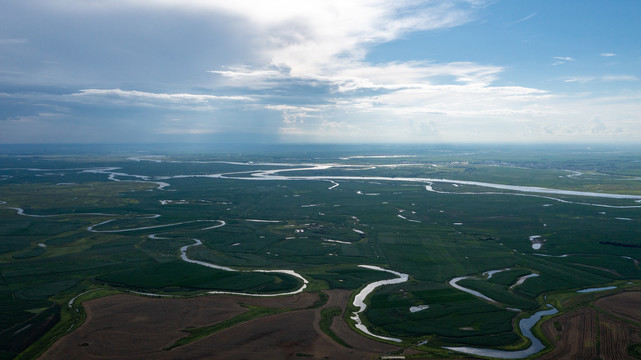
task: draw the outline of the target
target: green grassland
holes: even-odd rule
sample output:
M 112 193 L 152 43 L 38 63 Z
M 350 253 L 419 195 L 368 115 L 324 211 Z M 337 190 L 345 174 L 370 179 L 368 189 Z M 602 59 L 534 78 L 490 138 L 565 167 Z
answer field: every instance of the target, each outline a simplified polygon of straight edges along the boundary
M 544 296 L 556 293 L 572 294 L 576 289 L 641 281 L 641 210 L 635 200 L 524 193 L 459 184 L 433 183 L 434 192 L 426 191 L 425 183 L 389 180 L 258 180 L 249 172 L 299 168 L 321 163 L 345 165 L 328 169 L 286 171 L 278 175 L 439 178 L 619 194 L 641 194 L 641 166 L 632 150 L 615 152 L 586 150 L 550 151 L 543 149 L 446 149 L 389 147 L 373 148 L 352 147 L 312 152 L 284 151 L 268 154 L 163 155 L 147 161 L 128 155 L 0 156 L 0 358 L 11 358 L 22 352 L 35 354 L 67 329 L 76 327 L 81 318 L 71 314 L 68 302 L 77 295 L 96 289 L 94 295 L 131 291 L 176 296 L 194 296 L 213 290 L 261 293 L 287 292 L 300 288 L 301 280 L 281 273 L 256 273 L 255 269 L 288 269 L 297 271 L 310 281 L 309 289 L 359 289 L 369 282 L 389 278 L 389 274 L 356 267 L 360 264 L 377 265 L 410 275 L 409 282 L 380 288 L 369 297 L 365 321 L 375 333 L 403 338 L 407 346 L 427 338 L 431 341 L 419 349 L 436 352 L 443 345 L 459 344 L 510 348 L 525 344 L 513 326 L 517 319 L 545 307 Z M 180 260 L 180 247 L 193 244 L 196 238 L 204 244 L 188 248 L 188 258 L 245 271 L 227 272 Z M 498 301 L 493 304 L 451 287 L 448 280 L 465 275 L 476 276 L 458 283 Z M 386 155 L 411 154 L 398 158 L 346 158 L 350 155 Z M 539 235 L 543 248 L 534 251 L 529 236 Z M 512 286 L 521 275 L 538 274 L 517 286 Z M 506 269 L 488 279 L 482 275 L 484 271 Z M 430 308 L 412 313 L 409 308 L 427 304 Z M 117 181 L 110 180 L 107 168 L 115 168 Z M 227 173 L 242 179 L 206 176 Z M 225 221 L 225 226 L 208 229 L 218 220 Z M 106 173 L 85 172 L 99 167 Z M 159 190 L 158 181 L 171 184 Z
M 417 339 L 423 338 L 430 334 L 439 334 L 439 339 L 432 339 L 432 343 L 444 344 L 449 343 L 463 343 L 471 345 L 493 346 L 510 344 L 518 341 L 520 337 L 512 331 L 512 320 L 516 314 L 478 299 L 471 295 L 448 287 L 444 284 L 423 283 L 387 287 L 376 293 L 372 298 L 371 303 L 372 309 L 368 313 L 368 319 L 373 323 L 374 327 L 398 336 Z M 429 308 L 412 314 L 408 308 L 417 304 L 428 304 Z

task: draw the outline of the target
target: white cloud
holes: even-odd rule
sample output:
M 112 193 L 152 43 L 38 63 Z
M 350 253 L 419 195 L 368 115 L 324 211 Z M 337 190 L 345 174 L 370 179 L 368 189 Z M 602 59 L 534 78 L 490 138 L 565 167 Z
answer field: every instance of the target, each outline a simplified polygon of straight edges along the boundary
M 267 105 L 266 108 L 271 110 L 284 111 L 289 111 L 308 112 L 312 112 L 319 111 L 318 109 L 314 108 L 301 106 L 283 105 Z
M 275 87 L 284 80 L 302 81 L 330 86 L 336 91 L 340 93 L 366 89 L 374 90 L 379 89 L 385 89 L 392 90 L 406 88 L 419 88 L 428 84 L 450 82 L 481 86 L 488 85 L 494 81 L 503 69 L 497 66 L 484 65 L 468 62 L 457 62 L 441 64 L 422 62 L 397 62 L 378 64 L 372 64 L 364 62 L 352 62 L 343 64 L 336 64 L 330 68 L 326 68 L 314 74 L 293 75 L 286 72 L 272 69 L 249 71 L 243 68 L 215 71 L 210 71 L 229 79 L 224 85 L 255 88 Z
M 602 77 L 603 82 L 604 81 L 636 81 L 640 80 L 635 76 L 633 75 L 606 75 Z
M 299 76 L 314 74 L 336 62 L 340 63 L 363 60 L 369 46 L 393 40 L 410 32 L 439 29 L 461 25 L 474 19 L 474 9 L 486 2 L 481 0 L 398 0 L 393 2 L 385 0 L 275 0 L 269 1 L 237 0 L 115 0 L 102 2 L 78 0 L 67 0 L 45 5 L 56 11 L 101 13 L 131 9 L 168 9 L 183 13 L 221 13 L 245 23 L 254 33 L 255 39 L 250 39 L 270 60 L 270 65 L 288 67 L 292 75 Z
M 538 14 L 536 13 L 532 13 L 522 18 L 512 22 L 507 25 L 510 26 L 520 23 L 526 21 L 536 16 Z
M 37 8 L 42 19 L 57 18 L 52 24 L 73 24 L 57 34 L 65 35 L 80 28 L 88 28 L 88 36 L 56 36 L 66 40 L 66 46 L 51 46 L 39 55 L 66 54 L 50 58 L 60 63 L 37 64 L 37 81 L 51 75 L 51 83 L 82 90 L 74 92 L 1 94 L 2 98 L 67 106 L 76 119 L 93 119 L 88 104 L 118 107 L 147 106 L 154 116 L 124 118 L 121 123 L 153 134 L 180 135 L 239 132 L 251 129 L 294 137 L 299 141 L 314 139 L 320 141 L 419 141 L 424 140 L 467 141 L 482 138 L 488 141 L 550 140 L 583 139 L 641 133 L 640 98 L 598 98 L 588 93 L 616 88 L 602 82 L 638 81 L 637 76 L 611 68 L 588 72 L 589 59 L 579 59 L 586 75 L 555 79 L 573 84 L 587 95 L 559 94 L 513 83 L 503 77 L 511 60 L 495 58 L 496 64 L 467 61 L 393 61 L 394 53 L 376 63 L 367 56 L 376 45 L 400 39 L 414 32 L 448 28 L 474 21 L 477 8 L 491 1 L 455 0 L 273 0 L 116 0 L 106 1 L 62 0 L 50 2 L 23 0 Z M 17 50 L 38 45 L 35 31 L 19 33 L 23 38 L 0 39 L 0 45 L 27 44 L 2 48 Z M 42 112 L 39 117 L 13 117 L 12 126 L 31 121 L 40 124 L 53 121 Z M 556 66 L 577 61 L 572 57 L 541 53 Z M 538 13 L 532 13 L 506 25 L 532 20 Z M 124 17 L 115 37 L 108 29 Z M 148 22 L 134 22 L 139 14 L 150 14 Z M 615 53 L 600 53 L 604 57 L 613 57 Z M 81 26 L 96 23 L 96 29 Z M 190 46 L 175 46 L 182 41 Z M 103 119 L 112 116 L 105 110 Z M 87 131 L 77 132 L 80 139 Z M 96 128 L 87 121 L 87 129 Z M 41 26 L 50 30 L 61 27 Z M 96 43 L 90 50 L 85 44 Z M 26 124 L 21 131 L 28 132 Z
M 83 89 L 76 93 L 72 94 L 72 96 L 113 96 L 127 98 L 162 100 L 176 102 L 184 101 L 199 102 L 227 100 L 251 100 L 251 98 L 247 96 L 221 96 L 201 94 L 175 93 L 176 94 L 159 93 L 155 93 L 132 90 L 110 89 Z
M 585 84 L 596 81 L 606 82 L 625 81 L 639 81 L 638 77 L 631 75 L 622 74 L 618 75 L 612 75 L 590 76 L 584 76 L 570 77 L 562 80 L 567 83 L 578 83 Z
M 592 142 L 635 142 L 641 127 L 641 93 L 624 96 L 595 98 L 587 94 L 570 96 L 553 95 L 536 89 L 491 87 L 479 88 L 474 92 L 472 88 L 460 85 L 449 85 L 450 89 L 445 86 L 436 86 L 431 89 L 407 89 L 379 96 L 353 98 L 352 102 L 340 97 L 335 108 L 324 107 L 317 118 L 312 118 L 303 123 L 283 124 L 280 134 L 290 136 L 290 141 L 327 141 L 328 137 L 336 141 L 357 142 L 465 141 L 502 142 L 571 142 L 575 141 Z M 328 126 L 329 121 L 340 121 L 335 119 L 349 119 L 349 127 Z M 357 106 L 364 103 L 372 105 L 362 108 Z M 331 113 L 335 116 L 324 116 Z
M 597 77 L 586 76 L 583 76 L 579 77 L 573 77 L 564 79 L 563 81 L 567 83 L 579 83 L 583 84 L 588 83 L 595 80 L 596 78 Z
M 0 38 L 0 45 L 22 44 L 26 44 L 28 43 L 28 39 L 22 38 Z
M 188 135 L 192 135 L 211 134 L 216 133 L 216 130 L 209 129 L 195 128 L 166 128 L 162 129 L 156 130 L 156 133 L 162 134 L 181 135 L 185 134 Z
M 288 69 L 289 74 L 296 77 L 309 77 L 320 74 L 337 67 L 347 67 L 350 63 L 363 61 L 369 46 L 390 41 L 410 32 L 451 27 L 470 21 L 473 17 L 472 8 L 479 2 L 471 1 L 429 1 L 401 0 L 392 2 L 381 0 L 326 0 L 308 1 L 286 0 L 266 2 L 258 2 L 247 0 L 217 2 L 196 2 L 197 4 L 221 11 L 225 11 L 246 19 L 258 29 L 263 50 L 270 60 L 270 65 Z M 251 71 L 228 73 L 218 72 L 223 75 L 237 77 L 251 75 L 278 75 L 274 73 L 263 73 L 261 68 L 258 73 Z
M 284 124 L 288 124 L 288 126 L 298 123 L 302 124 L 306 118 L 312 117 L 311 113 L 319 112 L 321 110 L 319 108 L 285 105 L 268 105 L 264 108 L 271 110 L 282 111 L 282 119 Z
M 551 65 L 559 65 L 564 64 L 568 62 L 574 62 L 575 60 L 575 59 L 571 57 L 566 57 L 556 56 L 553 58 L 557 60 Z
M 284 69 L 279 69 L 274 67 L 258 70 L 249 69 L 245 66 L 232 66 L 226 68 L 229 70 L 208 70 L 209 73 L 217 74 L 230 79 L 242 81 L 252 80 L 256 79 L 260 80 L 279 79 L 283 78 L 287 76 Z

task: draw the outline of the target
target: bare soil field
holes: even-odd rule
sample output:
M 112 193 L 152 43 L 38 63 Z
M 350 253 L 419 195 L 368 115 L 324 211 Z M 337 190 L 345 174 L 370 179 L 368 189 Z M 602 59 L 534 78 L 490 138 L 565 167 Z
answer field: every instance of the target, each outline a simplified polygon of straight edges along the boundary
M 627 320 L 641 324 L 641 292 L 637 291 L 625 292 L 599 299 L 595 303 L 596 306 L 609 313 Z
M 553 342 L 556 348 L 538 359 L 636 359 L 627 354 L 627 350 L 630 345 L 641 343 L 641 328 L 614 318 L 605 313 L 600 313 L 591 307 L 587 307 L 566 313 L 542 323 L 542 329 L 546 337 Z M 641 306 L 640 296 L 641 292 L 627 292 L 599 299 L 595 303 L 599 308 L 613 315 L 628 319 L 638 319 Z
M 222 295 L 185 299 L 160 299 L 126 295 L 118 295 L 92 300 L 84 303 L 88 318 L 77 330 L 58 340 L 40 359 L 278 359 L 300 358 L 321 359 L 325 358 L 344 359 L 371 359 L 403 348 L 378 342 L 364 337 L 349 329 L 342 318 L 336 317 L 332 328 L 354 348 L 347 348 L 337 343 L 319 330 L 320 309 L 329 306 L 338 306 L 345 310 L 350 291 L 328 291 L 329 299 L 327 304 L 318 309 L 305 309 L 317 300 L 318 294 L 306 293 L 294 296 L 275 298 L 258 298 Z M 189 344 L 168 351 L 162 349 L 185 335 L 181 329 L 211 325 L 233 317 L 247 310 L 239 304 L 247 304 L 269 307 L 283 307 L 301 309 L 256 319 L 228 328 Z
M 154 349 L 162 349 L 184 335 L 180 330 L 187 327 L 198 327 L 222 321 L 247 311 L 234 298 L 223 296 L 212 298 L 203 297 L 177 300 L 152 298 L 128 295 L 115 295 L 89 301 L 83 304 L 87 315 L 86 322 L 75 331 L 56 342 L 41 358 L 48 359 L 68 358 L 72 359 L 95 358 L 104 358 L 108 354 L 114 357 L 141 356 L 150 355 Z M 134 347 L 139 350 L 131 352 Z
M 293 359 L 305 358 L 316 359 L 371 359 L 393 353 L 398 354 L 403 348 L 369 339 L 352 330 L 341 315 L 333 319 L 331 330 L 353 348 L 343 347 L 321 331 L 319 326 L 320 312 L 323 308 L 338 307 L 345 311 L 351 292 L 343 290 L 325 291 L 329 296 L 327 303 L 319 309 L 308 309 L 318 298 L 318 294 L 306 293 L 288 297 L 264 298 L 223 295 L 181 299 L 161 299 L 121 294 L 88 301 L 83 304 L 88 318 L 77 330 L 56 342 L 40 359 L 47 359 Z M 545 336 L 553 342 L 556 348 L 539 359 L 635 359 L 627 355 L 628 346 L 641 342 L 640 328 L 597 311 L 593 308 L 585 307 L 553 318 L 541 325 Z M 163 349 L 187 334 L 181 330 L 188 328 L 210 326 L 248 311 L 242 304 L 295 310 L 255 319 L 228 328 L 191 343 L 168 351 Z M 626 292 L 596 300 L 595 305 L 606 312 L 631 321 L 641 321 L 641 292 Z M 410 355 L 413 351 L 407 348 L 403 354 Z
M 212 335 L 190 345 L 174 349 L 168 355 L 172 358 L 196 358 L 235 359 L 290 359 L 299 358 L 322 359 L 326 358 L 341 359 L 369 359 L 376 357 L 377 353 L 363 349 L 351 349 L 343 347 L 314 329 L 314 311 L 296 311 L 253 320 L 233 327 Z
M 627 348 L 631 345 L 641 342 L 639 335 L 639 329 L 622 321 L 614 319 L 608 316 L 600 316 L 599 323 L 600 347 L 600 351 L 601 359 L 606 360 L 629 359 L 636 359 L 628 355 Z
M 598 356 L 597 347 L 597 312 L 590 308 L 583 308 L 578 310 L 561 315 L 549 320 L 542 324 L 542 329 L 546 337 L 551 340 L 555 347 L 554 351 L 548 352 L 537 359 L 594 359 Z

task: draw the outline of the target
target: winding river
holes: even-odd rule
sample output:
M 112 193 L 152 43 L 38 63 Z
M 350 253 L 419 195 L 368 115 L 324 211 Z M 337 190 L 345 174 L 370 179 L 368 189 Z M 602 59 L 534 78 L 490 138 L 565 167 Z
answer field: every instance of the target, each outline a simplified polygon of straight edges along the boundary
M 337 180 L 378 181 L 389 181 L 412 182 L 427 184 L 426 190 L 437 192 L 443 192 L 432 189 L 431 184 L 436 183 L 446 183 L 456 185 L 468 185 L 512 191 L 516 193 L 500 193 L 505 195 L 524 194 L 550 194 L 586 197 L 616 199 L 630 199 L 641 204 L 641 195 L 618 194 L 556 189 L 540 187 L 500 184 L 476 181 L 413 177 L 356 176 L 334 176 L 330 175 L 304 176 L 283 175 L 282 172 L 301 171 L 316 171 L 337 168 L 359 170 L 370 169 L 371 165 L 350 165 L 330 163 L 326 164 L 293 164 L 271 163 L 250 163 L 233 163 L 239 165 L 258 166 L 262 165 L 281 166 L 285 168 L 266 170 L 253 170 L 237 172 L 212 174 L 160 176 L 153 177 L 145 175 L 130 174 L 118 171 L 120 167 L 102 167 L 82 169 L 82 172 L 107 175 L 108 180 L 121 181 L 118 177 L 130 177 L 136 179 L 131 181 L 156 183 L 157 189 L 162 190 L 171 184 L 159 180 L 194 177 L 235 179 L 242 180 L 310 180 L 327 181 L 333 184 L 332 189 L 338 185 Z M 614 208 L 641 208 L 641 205 L 614 205 L 583 203 L 575 204 L 609 207 Z M 562 202 L 569 202 L 571 201 L 540 195 L 534 195 Z M 378 165 L 378 167 L 398 167 L 404 164 L 391 164 L 389 165 Z M 484 194 L 480 193 L 467 192 L 466 194 Z M 136 161 L 145 160 L 142 158 L 135 158 Z M 223 161 L 213 161 L 220 163 L 226 163 Z M 156 158 L 149 161 L 158 161 Z M 451 194 L 462 194 L 457 192 Z
M 397 338 L 387 337 L 374 334 L 363 324 L 359 314 L 364 312 L 367 306 L 365 302 L 366 297 L 377 288 L 381 286 L 402 283 L 408 281 L 409 275 L 375 266 L 369 265 L 359 265 L 359 267 L 386 272 L 396 275 L 398 277 L 391 279 L 378 281 L 370 283 L 357 294 L 354 299 L 353 305 L 359 309 L 352 313 L 351 319 L 356 322 L 355 323 L 356 328 L 373 337 L 384 340 L 396 342 L 402 342 L 402 340 Z
M 531 316 L 531 317 L 520 320 L 519 325 L 522 334 L 531 341 L 531 345 L 526 349 L 518 351 L 508 351 L 492 349 L 469 347 L 445 347 L 446 349 L 472 355 L 482 356 L 503 359 L 522 359 L 539 352 L 545 348 L 541 341 L 532 334 L 531 329 L 543 316 L 556 314 L 559 310 L 548 304 L 549 309 L 540 311 Z
M 286 164 L 264 163 L 234 163 L 240 165 L 259 165 L 282 166 L 287 168 L 266 170 L 255 170 L 226 173 L 195 175 L 184 175 L 164 176 L 153 178 L 149 176 L 130 174 L 116 171 L 119 167 L 107 167 L 88 169 L 83 170 L 83 172 L 107 175 L 109 180 L 120 181 L 117 177 L 132 177 L 139 180 L 132 181 L 152 182 L 158 185 L 158 189 L 162 190 L 171 184 L 158 181 L 158 179 L 187 178 L 191 177 L 222 178 L 244 180 L 311 180 L 328 181 L 335 185 L 329 188 L 334 188 L 339 180 L 388 181 L 415 182 L 427 184 L 438 183 L 445 183 L 457 185 L 469 185 L 495 189 L 508 190 L 518 193 L 551 194 L 584 197 L 619 199 L 630 199 L 641 204 L 641 195 L 618 194 L 556 189 L 540 187 L 500 184 L 476 181 L 413 177 L 354 176 L 332 176 L 328 175 L 310 176 L 300 176 L 284 175 L 280 173 L 295 171 L 315 171 L 335 168 L 358 169 L 366 169 L 372 167 L 363 165 L 323 164 Z M 577 203 L 584 205 L 600 206 L 616 208 L 641 208 L 641 205 L 630 205 L 626 206 L 583 203 Z M 393 164 L 391 165 L 378 165 L 382 167 L 397 167 L 401 164 Z M 570 202 L 562 199 L 549 198 L 556 201 Z M 429 184 L 425 189 L 434 191 Z
M 466 279 L 474 279 L 477 277 L 471 276 L 461 276 L 463 277 L 458 277 L 454 278 L 449 281 L 449 285 L 457 289 L 465 292 L 485 300 L 492 303 L 496 304 L 499 303 L 495 300 L 490 298 L 475 290 L 470 289 L 457 284 L 460 281 Z
M 282 172 L 309 170 L 324 170 L 335 167 L 354 167 L 350 165 L 326 164 L 319 164 L 304 168 L 286 169 L 279 169 L 263 171 L 259 170 L 246 172 L 252 177 L 232 177 L 235 179 L 254 179 L 277 180 L 322 180 L 327 181 L 346 180 L 389 181 L 415 182 L 426 183 L 446 183 L 460 185 L 469 185 L 520 192 L 550 194 L 590 197 L 618 199 L 626 199 L 641 200 L 641 195 L 616 194 L 556 189 L 530 186 L 509 185 L 475 181 L 443 179 L 429 178 L 423 178 L 367 176 L 295 176 L 275 175 Z M 217 174 L 221 177 L 228 177 L 227 174 Z
M 292 270 L 248 270 L 245 272 L 272 273 L 280 273 L 295 277 L 299 279 L 303 282 L 302 286 L 296 290 L 289 292 L 264 294 L 254 293 L 235 292 L 225 291 L 208 291 L 207 294 L 224 294 L 248 296 L 259 297 L 271 297 L 297 294 L 303 292 L 309 283 L 307 279 L 298 273 Z M 167 224 L 134 228 L 111 230 L 95 230 L 96 227 L 112 222 L 117 219 L 111 219 L 88 227 L 87 228 L 88 231 L 99 233 L 118 233 L 161 228 L 191 223 L 206 222 L 218 222 L 218 224 L 200 229 L 204 231 L 221 227 L 226 225 L 226 222 L 222 220 L 197 220 Z M 180 248 L 180 257 L 183 261 L 219 270 L 233 272 L 245 270 L 238 270 L 227 267 L 189 258 L 187 252 L 190 247 L 202 245 L 202 241 L 198 239 L 192 239 L 194 243 Z M 148 236 L 150 239 L 157 240 L 168 239 L 162 237 L 157 234 L 152 234 Z M 161 296 L 157 294 L 143 294 L 146 295 Z
M 550 309 L 540 311 L 528 318 L 521 319 L 519 323 L 519 327 L 523 335 L 531 341 L 531 345 L 526 349 L 518 351 L 508 351 L 484 348 L 466 347 L 445 347 L 446 349 L 468 354 L 482 356 L 504 359 L 521 359 L 537 353 L 545 348 L 541 341 L 532 334 L 531 329 L 543 316 L 552 315 L 558 312 L 557 309 L 548 304 Z M 463 276 L 454 278 L 448 283 L 455 288 L 468 293 L 492 303 L 499 304 L 496 300 L 490 298 L 477 291 L 462 286 L 457 284 L 458 281 L 469 278 L 478 279 L 477 277 L 471 276 Z M 520 285 L 529 278 L 539 276 L 538 274 L 532 274 L 521 276 L 510 288 Z M 504 271 L 509 270 L 509 268 L 504 269 L 488 271 L 483 274 L 489 279 L 493 274 Z M 522 310 L 508 308 L 508 310 L 520 311 Z
M 475 186 L 493 189 L 507 190 L 512 192 L 496 194 L 534 196 L 566 203 L 617 208 L 641 208 L 641 195 L 602 193 L 545 188 L 541 187 L 511 185 L 474 181 L 428 178 L 369 176 L 332 176 L 328 175 L 304 176 L 284 175 L 283 172 L 325 170 L 333 168 L 345 168 L 351 170 L 371 168 L 354 165 L 328 164 L 271 164 L 237 163 L 241 165 L 279 165 L 287 168 L 268 170 L 254 170 L 241 172 L 199 175 L 180 175 L 157 177 L 142 175 L 133 175 L 116 171 L 121 168 L 109 167 L 82 169 L 86 173 L 104 174 L 112 181 L 121 181 L 118 177 L 128 177 L 136 179 L 131 181 L 156 183 L 158 190 L 163 190 L 171 184 L 159 180 L 195 177 L 218 178 L 245 180 L 295 180 L 326 181 L 332 183 L 328 190 L 336 188 L 341 180 L 410 182 L 424 184 L 427 191 L 440 192 L 432 189 L 431 183 L 440 183 Z M 473 355 L 507 359 L 519 359 L 527 357 L 544 349 L 544 345 L 532 334 L 531 329 L 543 316 L 555 314 L 559 311 L 549 304 L 550 309 L 540 311 L 528 318 L 522 319 L 519 324 L 522 334 L 533 342 L 526 350 L 510 351 L 469 347 L 445 347 L 450 350 Z M 397 278 L 372 282 L 355 296 L 353 304 L 358 310 L 352 313 L 351 317 L 359 330 L 373 337 L 383 340 L 402 343 L 401 339 L 373 334 L 363 323 L 360 316 L 366 309 L 365 298 L 380 286 L 402 283 L 408 280 L 409 275 L 371 265 L 358 265 L 361 267 L 393 274 Z M 308 284 L 307 279 L 293 270 L 247 270 L 252 272 L 281 273 L 296 277 L 302 281 L 302 286 L 294 291 L 274 294 L 257 294 L 221 291 L 210 291 L 209 294 L 228 294 L 248 296 L 280 296 L 297 294 L 305 290 Z M 106 230 L 95 229 L 117 219 L 112 219 L 87 227 L 88 231 L 99 233 L 115 233 L 154 229 L 202 221 L 219 222 L 219 224 L 202 229 L 203 230 L 224 226 L 226 222 L 219 220 L 198 220 L 169 224 L 126 229 Z M 549 195 L 559 195 L 608 199 L 632 199 L 637 205 L 614 205 L 573 202 L 548 196 Z M 197 239 L 192 239 L 194 243 L 180 248 L 180 257 L 184 261 L 224 271 L 240 271 L 234 269 L 188 258 L 187 252 L 190 247 L 199 246 L 203 243 Z M 457 282 L 467 277 L 460 277 L 450 280 L 450 285 L 496 304 L 496 301 L 476 291 L 459 286 Z M 22 208 L 10 208 L 17 211 L 19 215 L 37 217 L 59 216 L 61 215 L 27 215 Z M 479 192 L 452 192 L 452 194 L 491 194 Z M 86 215 L 96 215 L 117 216 L 113 214 L 101 214 L 95 213 Z M 163 239 L 155 234 L 148 236 L 153 239 Z M 402 166 L 397 164 L 388 166 Z
M 237 295 L 257 297 L 272 297 L 298 294 L 304 291 L 309 283 L 307 279 L 298 273 L 292 270 L 264 270 L 260 269 L 254 270 L 239 270 L 198 260 L 195 260 L 188 257 L 187 252 L 190 247 L 202 245 L 202 241 L 198 239 L 192 239 L 194 243 L 180 248 L 180 257 L 183 261 L 219 270 L 234 272 L 241 271 L 246 272 L 269 273 L 280 273 L 295 277 L 301 280 L 303 283 L 301 287 L 293 291 L 280 293 L 267 293 L 269 294 L 252 293 L 225 291 L 208 291 L 207 294 L 222 294 Z M 220 224 L 202 229 L 205 230 L 226 226 L 226 222 L 221 220 L 216 220 Z M 149 235 L 149 236 L 149 237 L 156 240 L 161 239 L 165 239 L 155 234 Z

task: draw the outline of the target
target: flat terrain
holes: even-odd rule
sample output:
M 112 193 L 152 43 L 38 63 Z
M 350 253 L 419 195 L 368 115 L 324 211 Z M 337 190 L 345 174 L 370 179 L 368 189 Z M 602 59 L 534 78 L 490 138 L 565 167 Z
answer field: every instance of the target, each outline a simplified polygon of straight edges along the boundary
M 351 330 L 341 331 L 346 328 L 341 317 L 335 318 L 335 322 L 344 324 L 336 327 L 342 338 L 354 348 L 347 348 L 338 344 L 322 332 L 318 326 L 321 308 L 304 310 L 317 300 L 309 293 L 289 297 L 265 298 L 239 297 L 223 295 L 185 299 L 158 299 L 128 295 L 116 295 L 84 302 L 87 318 L 84 324 L 74 332 L 58 341 L 43 355 L 41 359 L 116 359 L 147 358 L 159 359 L 212 358 L 212 353 L 216 359 L 285 359 L 302 357 L 316 359 L 332 358 L 369 359 L 389 352 L 403 350 L 401 348 L 380 343 L 361 336 Z M 195 342 L 169 350 L 162 350 L 186 334 L 181 329 L 211 325 L 233 317 L 247 310 L 239 304 L 269 307 L 292 308 L 287 312 L 256 319 L 223 330 Z M 344 311 L 350 291 L 328 291 L 329 297 L 324 307 L 340 306 Z
M 634 291 L 630 292 L 626 292 L 598 299 L 595 303 L 596 306 L 608 313 L 616 316 L 636 323 L 641 325 L 641 292 Z
M 166 154 L 152 152 L 96 154 L 0 154 L 0 359 L 34 359 L 46 351 L 45 358 L 58 358 L 69 352 L 78 358 L 149 357 L 198 357 L 215 352 L 218 358 L 344 357 L 369 359 L 386 353 L 437 358 L 451 355 L 444 347 L 473 347 L 521 350 L 529 343 L 513 326 L 519 321 L 553 305 L 560 313 L 543 330 L 563 354 L 619 356 L 635 343 L 641 303 L 633 291 L 641 285 L 641 169 L 638 148 L 600 148 L 572 147 L 510 148 L 429 146 L 281 148 L 269 153 Z M 365 309 L 359 316 L 369 334 L 355 330 L 353 298 L 366 288 Z M 599 299 L 603 287 L 613 296 Z M 249 297 L 240 294 L 267 295 L 272 297 Z
M 555 347 L 554 350 L 540 357 L 540 359 L 596 359 L 598 355 L 598 341 L 597 337 L 598 325 L 597 312 L 586 308 L 561 315 L 543 324 L 542 328 L 546 337 L 552 341 Z
M 227 296 L 220 296 L 215 299 L 203 297 L 177 300 L 149 298 L 129 295 L 115 295 L 84 302 L 87 318 L 85 323 L 77 330 L 62 339 L 52 346 L 41 358 L 48 359 L 60 359 L 64 357 L 78 359 L 103 358 L 107 357 L 120 358 L 131 358 L 152 357 L 162 353 L 161 349 L 171 344 L 184 335 L 179 330 L 190 327 L 200 327 L 225 320 L 246 311 L 233 299 Z
M 628 354 L 628 347 L 641 343 L 641 327 L 617 319 L 612 316 L 623 316 L 639 319 L 639 301 L 641 297 L 641 292 L 635 291 L 608 296 L 598 299 L 595 303 L 603 312 L 597 312 L 594 308 L 587 307 L 565 313 L 543 323 L 541 327 L 545 335 L 554 344 L 555 349 L 539 358 L 541 359 L 636 359 Z

